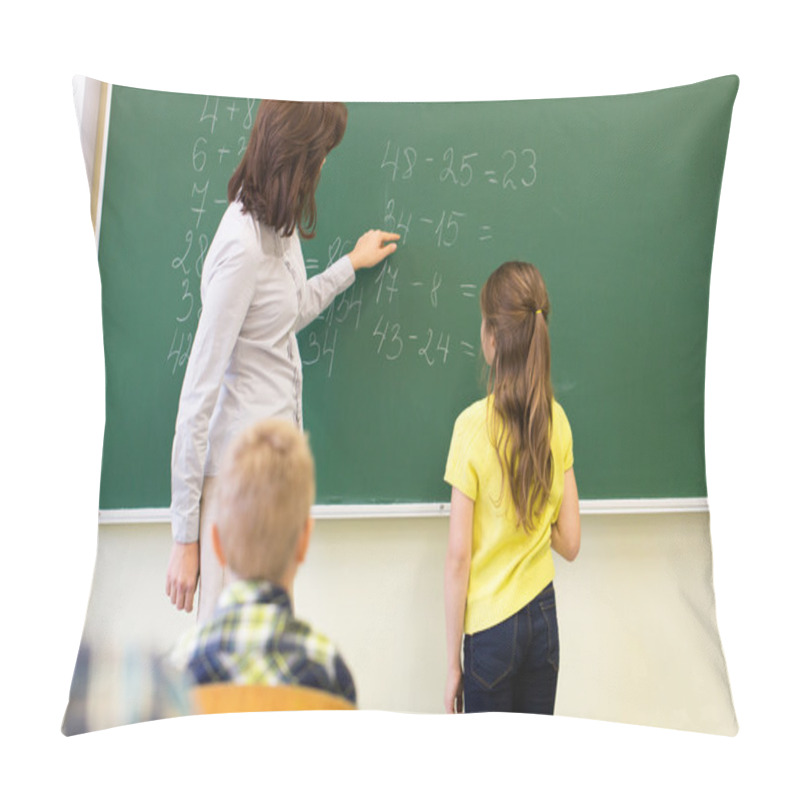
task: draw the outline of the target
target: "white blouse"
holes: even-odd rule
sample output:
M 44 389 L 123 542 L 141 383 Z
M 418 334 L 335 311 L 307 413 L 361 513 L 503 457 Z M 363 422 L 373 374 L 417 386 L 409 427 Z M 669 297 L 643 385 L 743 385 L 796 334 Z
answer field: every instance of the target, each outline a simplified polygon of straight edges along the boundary
M 260 224 L 236 202 L 228 206 L 210 247 L 203 268 L 201 284 L 202 310 L 183 382 L 178 409 L 172 455 L 172 482 L 171 513 L 173 540 L 183 543 L 197 541 L 199 533 L 199 507 L 204 477 L 216 475 L 226 448 L 241 431 L 262 418 L 275 417 L 290 419 L 302 428 L 302 365 L 295 334 L 318 316 L 339 293 L 353 284 L 356 275 L 347 255 L 314 278 L 307 279 L 297 230 L 290 237 L 280 237 L 273 228 Z

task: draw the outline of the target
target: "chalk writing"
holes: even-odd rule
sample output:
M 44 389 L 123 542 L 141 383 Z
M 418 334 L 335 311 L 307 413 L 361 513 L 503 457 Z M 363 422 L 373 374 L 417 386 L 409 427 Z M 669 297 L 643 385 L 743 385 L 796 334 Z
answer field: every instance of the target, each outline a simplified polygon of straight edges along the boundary
M 355 283 L 333 300 L 300 336 L 303 365 L 327 378 L 334 378 L 341 353 L 347 360 L 361 342 L 370 342 L 369 351 L 381 363 L 417 362 L 424 369 L 449 369 L 461 359 L 474 360 L 480 355 L 477 297 L 481 286 L 458 275 L 463 265 L 485 257 L 506 234 L 495 214 L 494 193 L 512 196 L 535 190 L 540 165 L 532 142 L 490 146 L 442 140 L 433 146 L 421 144 L 414 135 L 380 138 L 369 164 L 378 185 L 383 187 L 383 207 L 377 209 L 377 220 L 363 222 L 400 235 L 398 253 L 358 275 Z M 192 178 L 186 185 L 185 206 L 175 214 L 182 218 L 168 265 L 175 276 L 174 332 L 166 350 L 168 366 L 179 377 L 189 357 L 195 324 L 201 313 L 200 285 L 203 265 L 218 222 L 227 205 L 227 181 L 247 148 L 259 101 L 210 97 L 198 98 L 195 128 L 187 133 L 185 157 Z M 324 271 L 352 249 L 362 229 L 343 232 L 307 245 L 306 271 L 310 276 Z M 458 325 L 461 318 L 474 321 L 474 331 Z M 481 192 L 487 193 L 480 203 L 474 202 Z
M 427 368 L 446 368 L 457 358 L 475 360 L 481 353 L 477 333 L 479 283 L 460 280 L 457 271 L 462 259 L 479 259 L 483 250 L 476 246 L 489 246 L 497 236 L 493 202 L 487 200 L 477 208 L 469 196 L 482 191 L 500 191 L 512 195 L 532 190 L 538 178 L 537 154 L 532 145 L 487 148 L 443 142 L 437 147 L 423 146 L 414 140 L 389 137 L 382 141 L 375 161 L 376 183 L 384 185 L 383 230 L 400 234 L 398 254 L 376 266 L 372 276 L 358 278 L 368 302 L 369 327 L 360 335 L 372 338 L 372 352 L 382 363 L 416 359 Z M 356 346 L 361 295 L 357 309 L 352 300 L 337 301 L 319 319 L 326 332 L 338 328 L 354 307 L 356 324 L 340 342 L 340 347 Z M 309 366 L 322 363 L 328 377 L 334 374 L 331 361 L 321 359 L 323 331 L 308 336 Z M 452 303 L 462 303 L 463 315 L 475 321 L 474 341 L 467 330 L 448 330 L 453 313 L 462 316 Z M 339 236 L 328 244 L 328 267 L 348 250 Z M 436 199 L 452 201 L 452 205 L 437 206 Z M 317 271 L 318 265 L 309 261 L 308 270 Z
M 387 168 L 391 168 L 391 181 L 397 180 L 398 170 L 400 168 L 400 180 L 408 180 L 412 177 L 414 168 L 417 160 L 417 153 L 415 149 L 407 146 L 402 149 L 402 156 L 400 144 L 394 144 L 391 140 L 387 142 L 386 148 L 381 165 L 381 169 Z
M 302 363 L 306 366 L 312 366 L 320 362 L 320 359 L 327 357 L 328 361 L 327 376 L 331 376 L 333 369 L 336 341 L 338 333 L 336 329 L 331 329 L 329 326 L 325 331 L 322 344 L 318 341 L 317 333 L 313 331 L 309 333 L 308 342 L 308 352 L 305 358 L 302 359 Z
M 456 185 L 466 187 L 471 183 L 473 176 L 473 168 L 470 162 L 480 154 L 474 152 L 463 155 L 458 166 L 458 175 L 454 169 L 454 147 L 448 147 L 442 159 L 446 162 L 446 167 L 441 171 L 439 179 L 441 183 L 451 180 Z
M 203 110 L 200 116 L 200 123 L 207 121 L 205 120 L 210 120 L 210 131 L 213 135 L 217 119 L 217 112 L 219 105 L 219 98 L 214 98 L 206 97 L 206 98 Z M 210 109 L 213 104 L 213 110 Z
M 178 367 L 184 366 L 189 356 L 193 335 L 191 331 L 186 332 L 182 332 L 176 329 L 174 333 L 171 345 L 166 360 L 174 359 L 173 363 L 172 372 L 174 375 Z M 177 338 L 180 334 L 180 339 Z
M 382 294 L 384 294 L 384 290 L 389 303 L 391 303 L 394 295 L 398 290 L 397 283 L 398 273 L 397 269 L 393 270 L 387 260 L 378 273 L 375 282 L 378 286 L 376 298 L 376 303 L 380 303 Z
M 187 188 L 184 207 L 175 210 L 181 232 L 177 238 L 169 266 L 176 276 L 174 313 L 175 329 L 166 349 L 166 360 L 173 375 L 181 378 L 190 354 L 196 326 L 202 311 L 200 287 L 203 266 L 214 234 L 227 205 L 227 183 L 247 144 L 258 101 L 250 99 L 245 101 L 208 96 L 199 100 L 193 129 L 187 131 L 185 159 L 193 177 Z M 321 345 L 320 358 L 329 357 L 332 366 L 332 351 L 336 338 L 334 330 L 329 342 Z
M 423 167 L 434 167 L 439 164 L 436 178 L 439 183 L 465 188 L 471 185 L 476 176 L 482 176 L 485 182 L 513 191 L 519 188 L 530 189 L 537 179 L 537 152 L 531 147 L 516 149 L 510 148 L 490 155 L 482 154 L 476 150 L 457 151 L 454 146 L 448 145 L 437 155 L 424 155 L 421 160 Z M 417 179 L 426 180 L 425 170 L 415 169 L 419 160 L 418 148 L 409 144 L 402 144 L 388 140 L 380 166 L 381 170 L 388 170 L 391 182 Z

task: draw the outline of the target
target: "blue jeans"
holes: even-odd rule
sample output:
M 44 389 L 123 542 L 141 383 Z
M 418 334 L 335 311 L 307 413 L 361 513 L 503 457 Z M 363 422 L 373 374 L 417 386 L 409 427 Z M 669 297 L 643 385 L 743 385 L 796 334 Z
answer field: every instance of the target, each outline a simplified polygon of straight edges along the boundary
M 471 635 L 466 635 L 464 641 L 464 668 L 463 687 L 466 713 L 489 711 L 553 714 L 559 664 L 559 640 L 554 588 L 552 582 L 527 605 L 503 622 Z

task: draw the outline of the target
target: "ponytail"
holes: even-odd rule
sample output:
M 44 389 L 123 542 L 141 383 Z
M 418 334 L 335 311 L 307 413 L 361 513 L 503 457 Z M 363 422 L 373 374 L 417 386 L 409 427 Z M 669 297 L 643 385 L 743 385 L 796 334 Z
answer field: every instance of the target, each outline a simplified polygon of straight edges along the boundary
M 524 446 L 520 454 L 517 482 L 521 494 L 526 487 L 530 487 L 525 502 L 525 519 L 530 519 L 542 512 L 548 499 L 552 480 L 552 455 L 550 443 L 553 396 L 550 373 L 550 336 L 546 317 L 539 308 L 534 316 L 534 329 L 530 343 L 525 376 L 529 388 L 525 406 Z M 522 508 L 520 500 L 514 499 L 519 514 Z
M 487 391 L 494 396 L 494 413 L 490 420 L 490 428 L 503 472 L 503 483 L 507 480 L 520 527 L 530 530 L 546 505 L 552 484 L 552 455 L 550 443 L 553 395 L 550 373 L 549 301 L 543 279 L 534 265 L 517 262 L 506 262 L 493 273 L 481 291 L 481 307 L 487 329 L 494 338 L 495 350 L 490 369 Z

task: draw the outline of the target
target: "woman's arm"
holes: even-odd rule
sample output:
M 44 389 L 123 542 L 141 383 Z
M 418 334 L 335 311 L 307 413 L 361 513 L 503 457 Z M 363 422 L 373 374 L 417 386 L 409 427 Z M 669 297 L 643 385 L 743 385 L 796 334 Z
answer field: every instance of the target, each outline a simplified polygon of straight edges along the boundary
M 564 493 L 558 518 L 552 527 L 551 536 L 551 545 L 554 550 L 568 561 L 572 561 L 577 557 L 580 547 L 581 534 L 578 493 L 574 469 L 570 468 L 565 474 L 564 481 Z
M 376 230 L 371 230 L 360 237 L 354 249 L 326 269 L 307 281 L 294 331 L 299 332 L 320 315 L 338 295 L 354 283 L 355 273 L 358 269 L 374 266 L 396 250 L 397 245 L 393 243 L 400 235 Z
M 216 241 L 204 267 L 203 305 L 181 390 L 171 462 L 171 513 L 173 544 L 167 568 L 166 593 L 178 610 L 191 611 L 199 572 L 199 511 L 208 441 L 209 424 L 222 382 L 223 376 L 252 299 L 255 285 L 255 268 L 246 256 L 239 240 L 233 239 L 222 244 Z
M 451 505 L 448 544 L 445 571 L 445 605 L 446 627 L 447 671 L 445 694 L 445 708 L 448 714 L 463 711 L 461 654 L 465 612 L 471 557 L 474 502 L 459 490 L 453 487 L 451 497 Z

